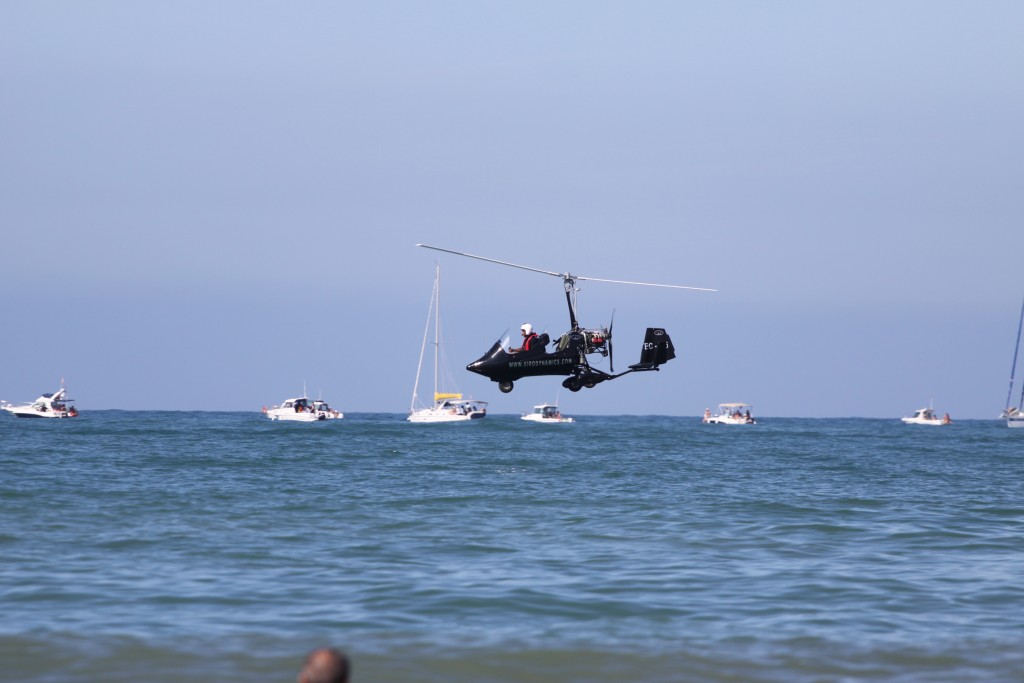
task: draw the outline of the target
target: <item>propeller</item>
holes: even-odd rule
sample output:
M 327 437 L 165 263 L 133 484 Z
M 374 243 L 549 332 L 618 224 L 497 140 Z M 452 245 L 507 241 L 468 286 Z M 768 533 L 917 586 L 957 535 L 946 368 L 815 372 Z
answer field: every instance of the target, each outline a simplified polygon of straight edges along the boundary
M 609 356 L 609 368 L 611 373 L 614 374 L 613 353 L 613 334 L 612 334 L 614 323 L 615 308 L 613 310 L 610 323 L 608 329 L 607 339 Z

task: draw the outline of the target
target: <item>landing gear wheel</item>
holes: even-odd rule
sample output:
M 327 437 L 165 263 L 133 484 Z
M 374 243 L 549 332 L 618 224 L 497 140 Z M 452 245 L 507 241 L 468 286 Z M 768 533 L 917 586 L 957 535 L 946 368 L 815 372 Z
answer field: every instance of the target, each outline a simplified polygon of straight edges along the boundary
M 577 378 L 572 378 L 567 381 L 567 388 L 572 392 L 578 392 L 582 387 L 580 380 Z
M 503 393 L 508 393 L 512 391 L 514 387 L 513 381 L 503 381 L 498 383 L 499 390 Z
M 591 389 L 595 387 L 597 383 L 597 382 L 591 379 L 588 379 L 588 380 L 584 382 L 584 386 L 589 389 Z

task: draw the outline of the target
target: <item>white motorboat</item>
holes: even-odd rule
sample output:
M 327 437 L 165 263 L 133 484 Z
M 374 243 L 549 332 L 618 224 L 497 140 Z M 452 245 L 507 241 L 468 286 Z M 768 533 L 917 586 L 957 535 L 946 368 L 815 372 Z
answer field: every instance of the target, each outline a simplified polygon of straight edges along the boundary
M 953 424 L 948 412 L 941 418 L 937 416 L 932 407 L 917 409 L 912 416 L 905 416 L 900 419 L 907 424 L 930 425 L 939 426 Z
M 710 409 L 706 409 L 703 417 L 702 422 L 706 424 L 718 424 L 739 425 L 756 424 L 756 420 L 751 415 L 751 405 L 743 403 L 724 403 L 718 405 L 718 414 L 712 414 Z
M 16 404 L 11 404 L 5 401 L 0 401 L 0 408 L 7 411 L 20 418 L 63 418 L 78 417 L 77 409 L 70 405 L 73 399 L 68 399 L 63 379 L 60 388 L 57 392 L 43 394 L 32 403 Z
M 561 414 L 557 405 L 549 404 L 541 404 L 543 405 L 534 406 L 533 411 L 522 415 L 521 420 L 546 424 L 570 424 L 574 422 L 573 418 Z
M 487 402 L 470 399 L 464 399 L 462 394 L 456 391 L 439 391 L 439 368 L 447 367 L 440 342 L 441 336 L 439 314 L 440 290 L 439 264 L 435 268 L 435 279 L 427 319 L 409 414 L 406 420 L 416 423 L 451 423 L 476 421 L 486 416 Z M 418 395 L 419 384 L 430 326 L 432 319 L 434 324 L 434 381 L 433 404 L 424 406 Z M 443 376 L 450 377 L 450 373 L 444 372 Z
M 1021 330 L 1024 325 L 1024 303 L 1022 306 L 1012 363 L 1006 407 L 999 416 L 1007 420 L 1007 426 L 1011 428 L 1024 428 L 1024 389 L 1022 389 L 1022 394 L 1017 406 L 1011 405 L 1013 390 L 1014 378 L 1021 338 Z
M 304 422 L 313 422 L 343 418 L 343 413 L 333 409 L 324 401 L 319 399 L 314 400 L 304 397 L 287 399 L 279 406 L 274 406 L 270 408 L 264 407 L 262 412 L 271 420 Z

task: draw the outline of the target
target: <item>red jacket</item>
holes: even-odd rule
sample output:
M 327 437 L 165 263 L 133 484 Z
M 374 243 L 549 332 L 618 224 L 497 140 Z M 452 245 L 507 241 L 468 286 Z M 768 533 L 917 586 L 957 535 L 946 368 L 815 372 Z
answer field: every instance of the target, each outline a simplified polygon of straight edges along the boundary
M 538 338 L 538 335 L 535 333 L 531 333 L 525 337 L 523 341 L 523 345 L 521 347 L 509 349 L 509 352 L 514 353 L 522 352 L 530 350 L 532 341 Z

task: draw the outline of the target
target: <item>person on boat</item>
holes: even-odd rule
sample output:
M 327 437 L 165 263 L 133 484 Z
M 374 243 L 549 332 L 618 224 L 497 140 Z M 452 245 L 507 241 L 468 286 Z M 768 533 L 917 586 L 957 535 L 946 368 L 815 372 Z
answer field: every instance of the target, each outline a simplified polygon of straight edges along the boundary
M 537 349 L 536 342 L 538 338 L 537 334 L 533 332 L 533 326 L 529 323 L 524 323 L 521 327 L 521 334 L 523 338 L 523 343 L 521 347 L 513 348 L 509 348 L 509 353 L 519 353 Z
M 706 408 L 704 412 L 703 418 L 705 422 L 711 418 L 711 413 L 710 408 Z
M 950 415 L 947 413 L 945 413 L 943 418 L 942 421 L 943 424 L 951 424 L 952 422 Z

